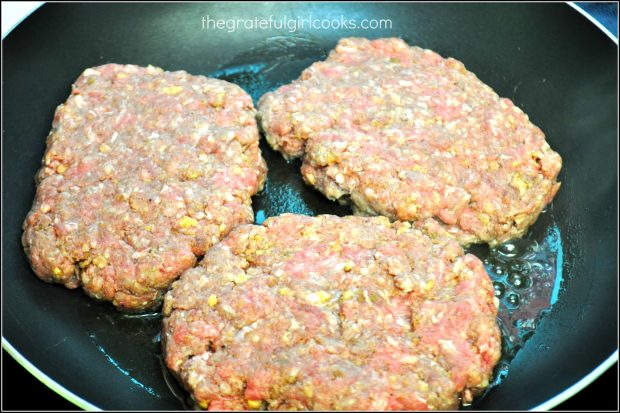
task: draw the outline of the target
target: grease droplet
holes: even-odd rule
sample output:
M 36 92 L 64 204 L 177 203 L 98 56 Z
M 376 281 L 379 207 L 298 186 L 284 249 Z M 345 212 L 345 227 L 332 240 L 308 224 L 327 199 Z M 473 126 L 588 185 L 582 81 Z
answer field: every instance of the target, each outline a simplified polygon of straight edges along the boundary
M 508 283 L 515 287 L 516 288 L 520 289 L 529 288 L 531 284 L 531 280 L 528 276 L 522 275 L 518 273 L 514 273 L 509 275 L 508 279 Z
M 495 297 L 499 298 L 503 297 L 505 290 L 505 285 L 499 282 L 495 282 L 493 283 L 494 289 L 494 293 Z
M 506 297 L 506 301 L 510 306 L 514 307 L 518 307 L 520 303 L 520 297 L 517 293 L 513 292 L 510 292 Z

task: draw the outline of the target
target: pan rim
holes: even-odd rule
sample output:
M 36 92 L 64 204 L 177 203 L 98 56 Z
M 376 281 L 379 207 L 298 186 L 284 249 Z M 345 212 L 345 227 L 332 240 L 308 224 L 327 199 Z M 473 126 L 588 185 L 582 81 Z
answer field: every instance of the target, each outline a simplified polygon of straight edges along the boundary
M 22 11 L 25 12 L 23 16 L 16 20 L 12 26 L 2 35 L 2 41 L 18 26 L 33 13 L 47 2 L 40 1 L 34 1 L 32 2 L 23 2 L 26 3 L 31 3 L 29 8 L 26 12 L 26 8 Z
M 592 16 L 583 9 L 578 6 L 574 1 L 570 1 L 566 3 L 566 4 L 574 9 L 581 14 L 605 34 L 613 41 L 618 45 L 618 37 L 611 33 L 608 29 Z M 32 2 L 33 4 L 31 9 L 27 13 L 14 23 L 12 27 L 7 30 L 2 36 L 2 41 L 18 26 L 27 18 L 47 2 Z
M 31 362 L 2 335 L 2 347 L 11 357 L 31 374 L 50 389 L 60 396 L 82 409 L 88 411 L 102 411 L 101 408 L 84 399 L 49 376 Z M 598 378 L 619 360 L 619 352 L 617 348 L 615 351 L 589 373 L 584 376 L 578 381 L 546 401 L 528 410 L 531 411 L 547 411 L 557 406 L 570 398 L 588 386 Z M 618 46 L 618 37 L 612 33 L 603 25 L 591 15 L 581 8 L 574 1 L 570 1 L 565 3 L 578 12 L 599 29 Z M 6 39 L 9 34 L 25 20 L 42 6 L 49 2 L 31 2 L 33 6 L 2 35 L 2 42 Z
M 2 337 L 2 347 L 8 354 L 31 374 L 53 391 L 75 405 L 86 411 L 102 411 L 102 409 L 84 399 L 62 385 L 50 377 L 33 364 L 14 347 L 6 338 Z M 610 368 L 614 364 L 618 362 L 619 356 L 619 351 L 617 350 L 590 372 L 575 383 L 558 394 L 544 402 L 528 410 L 531 411 L 547 411 L 557 406 L 575 395 L 588 386 L 597 379 Z
M 530 411 L 547 411 L 557 406 L 572 397 L 596 380 L 614 364 L 618 362 L 619 356 L 618 350 L 615 350 L 606 360 L 581 379 L 555 396 L 544 402 L 530 409 Z
M 11 357 L 31 374 L 50 389 L 68 401 L 86 411 L 101 411 L 102 409 L 84 399 L 65 387 L 57 381 L 53 379 L 33 364 L 12 345 L 6 338 L 2 337 L 2 347 Z
M 592 16 L 574 2 L 571 1 L 566 3 L 581 14 L 598 28 L 604 33 L 613 41 L 618 45 L 618 37 L 611 33 L 608 29 Z

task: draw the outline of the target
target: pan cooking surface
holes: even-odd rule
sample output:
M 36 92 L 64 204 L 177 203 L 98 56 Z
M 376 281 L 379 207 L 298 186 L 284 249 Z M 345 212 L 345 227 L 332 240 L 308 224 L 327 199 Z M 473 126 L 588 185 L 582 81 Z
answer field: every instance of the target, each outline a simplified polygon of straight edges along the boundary
M 184 394 L 162 367 L 159 336 L 160 314 L 122 315 L 109 305 L 91 301 L 82 293 L 44 284 L 33 275 L 20 245 L 21 225 L 34 197 L 33 177 L 40 163 L 55 107 L 66 99 L 72 82 L 84 68 L 110 62 L 149 65 L 217 77 L 241 85 L 257 100 L 263 93 L 293 80 L 314 61 L 324 59 L 339 38 L 347 36 L 381 37 L 400 36 L 410 44 L 431 48 L 442 55 L 457 58 L 500 95 L 514 100 L 546 134 L 549 144 L 563 156 L 562 186 L 555 200 L 524 238 L 491 251 L 479 245 L 470 250 L 484 260 L 503 305 L 500 314 L 504 335 L 504 357 L 497 370 L 495 385 L 473 407 L 484 409 L 528 409 L 542 403 L 582 378 L 616 350 L 617 310 L 617 239 L 614 232 L 617 225 L 616 46 L 573 10 L 562 4 L 487 5 L 465 4 L 256 4 L 250 9 L 239 4 L 44 5 L 5 39 L 5 89 L 3 157 L 3 258 L 4 337 L 31 362 L 74 393 L 100 407 L 110 409 L 175 409 L 183 407 Z M 253 199 L 257 223 L 284 212 L 312 215 L 323 213 L 347 215 L 351 209 L 335 204 L 302 182 L 298 162 L 288 163 L 262 141 L 261 148 L 270 170 L 264 191 Z M 391 18 L 392 29 L 368 31 L 310 30 L 293 33 L 272 30 L 202 31 L 201 16 L 247 18 L 288 15 L 305 17 L 311 14 L 315 17 Z

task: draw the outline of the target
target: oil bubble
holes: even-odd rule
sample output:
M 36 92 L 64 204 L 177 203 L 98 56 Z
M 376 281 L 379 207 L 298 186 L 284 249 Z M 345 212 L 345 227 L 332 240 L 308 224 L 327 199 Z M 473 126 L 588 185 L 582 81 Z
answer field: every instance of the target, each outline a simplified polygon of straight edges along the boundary
M 522 274 L 527 273 L 531 270 L 531 266 L 529 262 L 518 259 L 515 259 L 511 264 L 509 268 L 511 272 L 516 273 L 520 273 Z
M 494 282 L 493 285 L 494 289 L 494 293 L 495 297 L 499 298 L 503 297 L 503 296 L 505 292 L 505 287 L 503 283 L 499 282 Z
M 503 244 L 502 244 L 497 247 L 497 251 L 498 255 L 499 255 L 510 258 L 515 256 L 518 255 L 518 251 L 517 246 L 513 243 L 508 242 Z
M 528 236 L 524 238 L 511 240 L 494 248 L 471 248 L 467 251 L 472 253 L 484 261 L 485 269 L 493 282 L 494 296 L 499 300 L 498 321 L 502 335 L 502 359 L 496 368 L 495 375 L 490 388 L 501 382 L 508 369 L 510 362 L 529 337 L 533 335 L 540 321 L 549 311 L 554 302 L 554 292 L 562 282 L 562 248 L 560 230 L 555 224 L 547 229 L 543 238 L 535 234 L 536 240 Z M 500 366 L 505 362 L 505 370 Z
M 533 262 L 532 264 L 531 262 L 531 267 L 529 272 L 533 277 L 544 278 L 545 272 L 544 267 L 541 263 L 537 262 Z
M 510 306 L 515 308 L 519 306 L 521 300 L 519 295 L 518 294 L 514 292 L 510 292 L 506 297 L 506 301 Z
M 528 276 L 522 275 L 518 273 L 514 273 L 509 275 L 508 279 L 508 283 L 509 283 L 516 288 L 522 289 L 531 287 L 531 280 Z

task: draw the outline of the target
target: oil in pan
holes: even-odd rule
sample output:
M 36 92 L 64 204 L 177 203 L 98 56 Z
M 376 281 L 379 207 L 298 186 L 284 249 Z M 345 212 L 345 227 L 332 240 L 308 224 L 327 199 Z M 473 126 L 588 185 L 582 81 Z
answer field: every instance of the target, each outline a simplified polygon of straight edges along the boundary
M 495 368 L 494 379 L 479 400 L 501 382 L 508 374 L 511 361 L 534 333 L 541 320 L 546 316 L 557 301 L 562 288 L 563 278 L 564 253 L 560 229 L 551 217 L 544 214 L 538 220 L 550 221 L 541 235 L 512 240 L 491 249 L 475 245 L 469 251 L 483 260 L 485 267 L 493 282 L 495 294 L 499 301 L 498 323 L 502 333 L 502 356 Z M 541 228 L 535 224 L 536 230 Z

